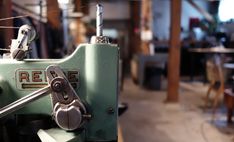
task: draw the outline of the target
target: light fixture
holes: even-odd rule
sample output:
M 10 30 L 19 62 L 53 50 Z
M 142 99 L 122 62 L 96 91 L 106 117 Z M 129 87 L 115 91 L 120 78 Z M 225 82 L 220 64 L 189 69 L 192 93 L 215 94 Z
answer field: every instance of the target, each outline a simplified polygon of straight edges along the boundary
M 226 21 L 230 21 L 228 20 L 234 19 L 234 10 L 233 6 L 234 4 L 234 0 L 221 0 L 219 6 L 219 10 L 218 14 L 220 21 L 224 22 Z
M 58 3 L 61 4 L 69 4 L 70 0 L 58 0 Z

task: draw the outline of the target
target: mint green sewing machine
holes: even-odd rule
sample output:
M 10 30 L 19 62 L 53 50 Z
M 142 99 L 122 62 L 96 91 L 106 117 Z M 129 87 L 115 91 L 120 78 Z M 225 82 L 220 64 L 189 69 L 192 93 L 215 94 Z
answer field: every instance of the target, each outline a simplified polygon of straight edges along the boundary
M 4 141 L 8 142 L 15 141 L 20 141 L 65 142 L 67 141 L 72 142 L 92 142 L 96 141 L 101 142 L 117 141 L 117 117 L 118 113 L 117 106 L 117 92 L 118 56 L 118 46 L 108 43 L 108 38 L 102 35 L 102 7 L 97 4 L 97 36 L 92 37 L 90 44 L 82 44 L 77 47 L 73 54 L 63 59 L 25 59 L 29 50 L 30 41 L 34 36 L 33 29 L 29 26 L 25 25 L 20 28 L 18 38 L 12 41 L 10 54 L 5 56 L 0 61 L 0 123 L 0 141 Z

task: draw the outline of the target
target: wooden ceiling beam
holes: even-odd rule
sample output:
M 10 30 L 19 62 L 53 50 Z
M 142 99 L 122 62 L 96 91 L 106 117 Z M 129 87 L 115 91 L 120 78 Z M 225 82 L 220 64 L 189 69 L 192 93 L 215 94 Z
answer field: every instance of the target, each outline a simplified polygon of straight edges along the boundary
M 216 22 L 215 21 L 212 15 L 198 5 L 192 0 L 188 0 L 188 3 L 191 5 L 199 12 L 204 16 L 206 20 L 212 23 Z

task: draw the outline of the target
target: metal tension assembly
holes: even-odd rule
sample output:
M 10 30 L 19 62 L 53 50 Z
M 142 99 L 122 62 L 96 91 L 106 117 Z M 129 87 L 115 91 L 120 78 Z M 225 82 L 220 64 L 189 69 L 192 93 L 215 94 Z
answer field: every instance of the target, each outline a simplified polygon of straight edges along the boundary
M 52 106 L 53 110 L 52 114 L 54 119 L 58 126 L 65 130 L 74 130 L 81 127 L 85 119 L 86 119 L 92 116 L 87 114 L 87 112 L 86 108 L 79 97 L 76 93 L 72 86 L 68 81 L 68 80 L 59 66 L 54 65 L 50 65 L 50 66 L 46 68 L 46 73 L 48 82 L 48 86 L 47 86 L 32 93 L 6 106 L 0 109 L 0 118 L 15 111 L 40 98 L 49 94 L 51 94 Z
M 22 60 L 27 56 L 29 51 L 30 51 L 30 43 L 35 39 L 36 35 L 35 29 L 28 25 L 24 25 L 20 27 L 18 34 L 17 39 L 13 39 L 10 46 L 10 56 L 9 54 L 7 58 L 9 58 L 10 57 L 11 59 Z

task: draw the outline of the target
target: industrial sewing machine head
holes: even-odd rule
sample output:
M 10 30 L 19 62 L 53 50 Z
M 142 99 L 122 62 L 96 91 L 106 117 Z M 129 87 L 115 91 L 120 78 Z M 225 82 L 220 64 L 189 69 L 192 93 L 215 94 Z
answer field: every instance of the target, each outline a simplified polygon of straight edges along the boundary
M 73 54 L 63 59 L 25 59 L 29 50 L 29 46 L 31 41 L 35 36 L 34 30 L 29 26 L 21 26 L 17 39 L 12 41 L 10 54 L 5 56 L 6 59 L 0 59 L 0 118 L 0 141 L 36 141 L 35 137 L 39 137 L 41 141 L 58 142 L 72 141 L 76 142 L 93 141 L 117 141 L 117 84 L 118 62 L 118 47 L 108 42 L 108 38 L 102 35 L 102 7 L 97 4 L 97 35 L 91 39 L 91 43 L 79 45 Z

